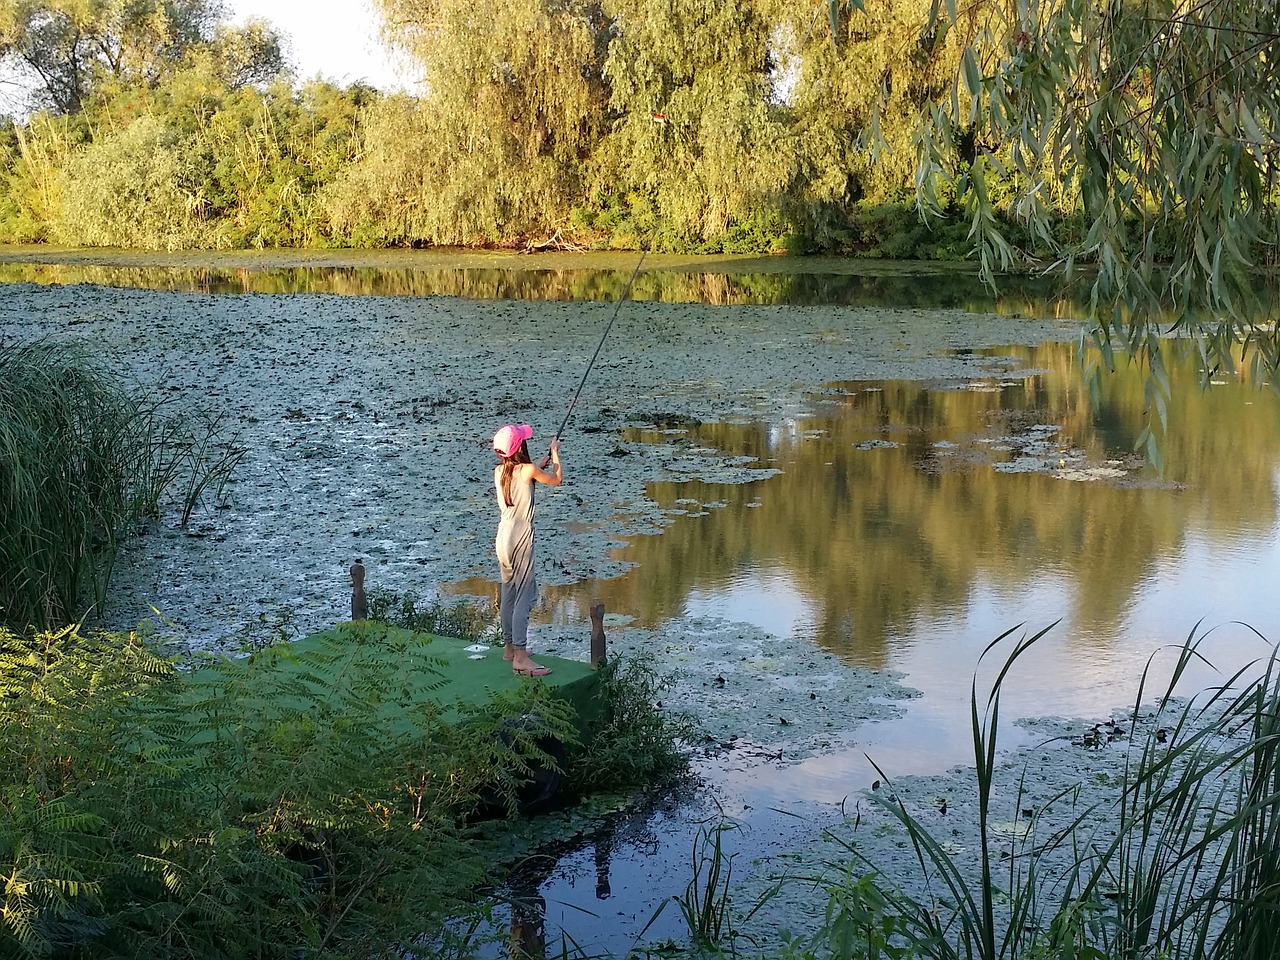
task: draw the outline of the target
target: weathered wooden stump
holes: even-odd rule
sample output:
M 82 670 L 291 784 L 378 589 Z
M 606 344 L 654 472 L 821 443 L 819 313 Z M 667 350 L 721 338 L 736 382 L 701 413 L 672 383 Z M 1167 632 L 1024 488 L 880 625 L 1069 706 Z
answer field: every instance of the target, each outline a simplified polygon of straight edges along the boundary
M 356 621 L 362 621 L 367 619 L 367 603 L 364 585 L 365 569 L 360 559 L 357 559 L 350 569 L 350 573 L 353 586 L 351 601 L 351 620 Z
M 607 659 L 606 652 L 606 640 L 603 623 L 604 609 L 603 603 L 597 601 L 590 607 L 590 615 L 592 623 L 592 630 L 590 642 L 590 664 L 593 669 L 599 669 L 605 665 Z

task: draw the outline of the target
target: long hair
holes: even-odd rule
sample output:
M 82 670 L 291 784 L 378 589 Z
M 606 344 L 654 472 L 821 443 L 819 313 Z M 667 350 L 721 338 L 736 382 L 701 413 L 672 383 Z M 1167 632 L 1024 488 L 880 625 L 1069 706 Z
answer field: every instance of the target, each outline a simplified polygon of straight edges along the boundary
M 500 456 L 501 466 L 501 488 L 505 504 L 509 507 L 515 506 L 511 494 L 511 479 L 516 465 L 532 463 L 527 446 L 527 441 L 522 441 L 520 448 L 509 457 Z

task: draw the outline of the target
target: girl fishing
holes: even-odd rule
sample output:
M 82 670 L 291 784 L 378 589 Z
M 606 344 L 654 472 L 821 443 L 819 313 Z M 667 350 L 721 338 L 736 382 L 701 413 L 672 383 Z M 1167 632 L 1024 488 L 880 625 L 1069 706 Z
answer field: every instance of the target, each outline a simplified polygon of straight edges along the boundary
M 508 424 L 497 430 L 492 444 L 501 461 L 493 471 L 500 518 L 495 545 L 500 571 L 500 619 L 503 638 L 505 642 L 504 659 L 511 662 L 514 673 L 534 677 L 547 676 L 552 670 L 533 661 L 527 651 L 527 635 L 529 616 L 538 593 L 533 564 L 534 483 L 561 486 L 563 477 L 559 454 L 559 437 L 551 442 L 549 455 L 536 466 L 531 460 L 526 442 L 532 437 L 532 428 L 527 424 L 518 425 Z
M 505 643 L 504 660 L 511 661 L 514 673 L 530 676 L 547 676 L 552 670 L 534 662 L 527 652 L 528 618 L 537 594 L 533 563 L 533 545 L 534 483 L 561 486 L 563 478 L 559 454 L 559 443 L 591 370 L 618 315 L 621 304 L 627 300 L 645 257 L 643 250 L 584 371 L 547 456 L 536 466 L 532 462 L 526 445 L 533 433 L 530 425 L 503 425 L 493 437 L 493 446 L 501 460 L 494 473 L 500 521 L 495 545 L 500 567 L 500 620 Z

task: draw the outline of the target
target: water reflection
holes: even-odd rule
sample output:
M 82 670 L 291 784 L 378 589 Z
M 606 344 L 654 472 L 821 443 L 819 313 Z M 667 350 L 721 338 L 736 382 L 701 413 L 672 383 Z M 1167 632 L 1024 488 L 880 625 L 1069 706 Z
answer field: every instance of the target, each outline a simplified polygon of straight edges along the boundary
M 1084 671 L 1099 682 L 1123 675 L 1122 700 L 1152 644 L 1181 640 L 1197 621 L 1244 620 L 1273 636 L 1276 616 L 1259 562 L 1277 556 L 1277 454 L 1280 449 L 1280 403 L 1245 382 L 1220 380 L 1203 392 L 1190 354 L 1171 363 L 1174 380 L 1163 478 L 1133 458 L 1131 447 L 1143 423 L 1144 372 L 1128 365 L 1103 378 L 1101 405 L 1093 408 L 1083 390 L 1073 346 L 1006 349 L 990 380 L 971 384 L 846 383 L 815 396 L 811 414 L 783 423 L 688 425 L 686 442 L 751 456 L 784 472 L 748 485 L 652 483 L 648 493 L 675 516 L 660 535 L 638 537 L 619 554 L 637 566 L 623 578 L 547 592 L 576 610 L 592 596 L 650 626 L 692 612 L 757 623 L 772 632 L 812 640 L 860 664 L 928 670 L 929 659 L 947 659 L 965 682 L 982 645 L 1015 623 L 1063 621 L 1048 652 L 1050 670 Z M 1014 377 L 999 368 L 1039 371 Z
M 381 253 L 378 266 L 329 265 L 278 266 L 267 256 L 258 261 L 241 256 L 220 267 L 220 255 L 209 253 L 204 264 L 158 265 L 146 263 L 146 254 L 116 254 L 111 263 L 0 262 L 0 283 L 87 284 L 217 294 L 237 293 L 444 296 L 484 299 L 611 301 L 622 295 L 636 255 L 545 257 L 523 261 L 514 255 L 497 259 L 505 265 L 493 266 L 494 256 L 453 254 L 434 258 L 409 252 L 401 258 L 392 253 Z M 1008 277 L 998 298 L 969 269 L 947 269 L 935 264 L 898 265 L 892 269 L 852 266 L 850 261 L 702 258 L 654 258 L 637 278 L 631 296 L 635 300 L 723 305 L 767 304 L 919 307 L 1045 316 L 1082 314 L 1088 290 L 1062 289 L 1057 281 L 1027 277 Z

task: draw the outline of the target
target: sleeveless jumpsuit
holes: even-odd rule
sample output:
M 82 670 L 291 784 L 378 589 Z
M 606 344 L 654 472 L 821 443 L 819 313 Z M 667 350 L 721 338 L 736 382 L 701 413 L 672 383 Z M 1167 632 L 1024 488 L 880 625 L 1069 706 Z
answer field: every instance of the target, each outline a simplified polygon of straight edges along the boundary
M 502 469 L 500 465 L 495 470 L 495 485 L 500 518 L 495 545 L 500 571 L 500 622 L 504 642 L 521 649 L 526 648 L 529 616 L 538 595 L 533 565 L 534 480 L 522 484 L 513 477 L 511 487 L 512 507 L 505 503 L 501 483 Z

